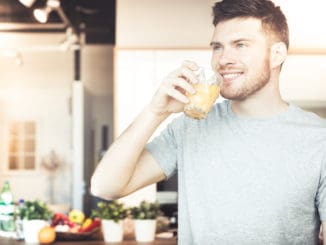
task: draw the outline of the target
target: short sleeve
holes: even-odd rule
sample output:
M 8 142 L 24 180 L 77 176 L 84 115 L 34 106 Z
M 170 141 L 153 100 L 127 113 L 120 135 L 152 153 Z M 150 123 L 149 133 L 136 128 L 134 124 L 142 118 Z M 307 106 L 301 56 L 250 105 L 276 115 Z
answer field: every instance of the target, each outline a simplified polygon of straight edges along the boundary
M 326 221 L 326 152 L 324 152 L 323 156 L 321 169 L 319 186 L 318 187 L 316 199 L 316 203 L 321 221 Z
M 150 142 L 146 146 L 147 151 L 151 154 L 158 163 L 167 177 L 169 178 L 176 172 L 177 168 L 177 154 L 178 148 L 177 141 L 174 130 L 175 130 L 175 123 L 170 123 L 161 133 L 160 135 L 156 137 Z

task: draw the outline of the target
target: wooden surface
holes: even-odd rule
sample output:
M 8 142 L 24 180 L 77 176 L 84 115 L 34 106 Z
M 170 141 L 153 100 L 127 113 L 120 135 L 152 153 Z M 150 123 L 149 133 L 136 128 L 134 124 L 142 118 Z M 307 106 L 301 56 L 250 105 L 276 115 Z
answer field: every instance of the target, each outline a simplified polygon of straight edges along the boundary
M 124 245 L 135 245 L 139 244 L 146 245 L 144 244 L 153 245 L 176 245 L 177 243 L 176 238 L 171 238 L 173 239 L 159 239 L 153 242 L 147 243 L 138 243 L 134 240 L 130 240 L 117 243 L 106 243 L 103 241 L 76 241 L 72 242 L 68 241 L 60 241 L 52 243 L 52 245 L 75 245 L 79 244 L 84 245 L 103 245 L 107 244 Z M 23 241 L 18 241 L 14 239 L 4 238 L 5 237 L 0 237 L 0 244 L 3 245 L 23 245 L 28 244 Z

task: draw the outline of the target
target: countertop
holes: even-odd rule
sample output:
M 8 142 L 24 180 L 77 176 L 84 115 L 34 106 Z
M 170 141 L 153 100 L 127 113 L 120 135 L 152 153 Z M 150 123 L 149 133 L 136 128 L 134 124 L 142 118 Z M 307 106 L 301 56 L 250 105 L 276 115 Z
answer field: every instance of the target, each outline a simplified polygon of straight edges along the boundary
M 103 241 L 57 241 L 51 244 L 54 245 L 75 245 L 79 244 L 86 245 L 103 245 L 107 244 L 124 245 L 135 245 L 139 244 L 146 245 L 144 244 L 153 245 L 174 245 L 178 244 L 176 238 L 172 238 L 168 239 L 158 239 L 153 242 L 145 243 L 138 243 L 134 240 L 128 240 L 116 243 L 107 243 Z M 14 239 L 10 238 L 0 237 L 0 244 L 3 245 L 23 245 L 28 244 L 23 241 L 18 241 Z

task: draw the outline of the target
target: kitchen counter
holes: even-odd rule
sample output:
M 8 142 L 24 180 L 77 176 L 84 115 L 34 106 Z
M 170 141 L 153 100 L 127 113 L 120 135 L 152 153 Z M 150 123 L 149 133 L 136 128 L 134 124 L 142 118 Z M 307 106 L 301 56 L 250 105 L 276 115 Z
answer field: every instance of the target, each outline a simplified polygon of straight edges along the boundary
M 51 244 L 56 245 L 80 245 L 78 244 L 85 245 L 104 245 L 108 244 L 123 245 L 134 245 L 141 244 L 146 245 L 144 244 L 153 245 L 174 245 L 178 244 L 176 238 L 173 238 L 169 239 L 159 239 L 153 242 L 147 243 L 138 243 L 134 240 L 128 240 L 117 243 L 106 243 L 103 241 L 58 241 Z M 23 245 L 28 244 L 23 241 L 16 241 L 18 240 L 2 237 L 0 237 L 0 244 L 3 245 Z

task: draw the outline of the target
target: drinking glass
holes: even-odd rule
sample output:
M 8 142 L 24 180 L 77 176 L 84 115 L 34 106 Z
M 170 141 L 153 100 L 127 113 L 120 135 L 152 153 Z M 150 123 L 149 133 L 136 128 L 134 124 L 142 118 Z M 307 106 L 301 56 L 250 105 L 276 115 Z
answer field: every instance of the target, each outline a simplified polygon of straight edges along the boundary
M 198 83 L 193 84 L 193 88 L 197 91 L 193 94 L 186 92 L 187 99 L 188 98 L 190 102 L 186 104 L 184 108 L 184 113 L 188 116 L 195 119 L 204 119 L 210 111 L 212 107 L 219 95 L 219 91 L 220 91 L 219 87 L 221 80 L 221 76 L 213 71 L 211 68 L 205 67 L 200 67 L 196 74 L 197 75 Z

